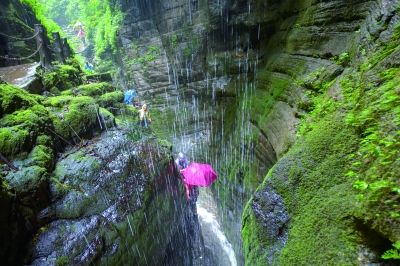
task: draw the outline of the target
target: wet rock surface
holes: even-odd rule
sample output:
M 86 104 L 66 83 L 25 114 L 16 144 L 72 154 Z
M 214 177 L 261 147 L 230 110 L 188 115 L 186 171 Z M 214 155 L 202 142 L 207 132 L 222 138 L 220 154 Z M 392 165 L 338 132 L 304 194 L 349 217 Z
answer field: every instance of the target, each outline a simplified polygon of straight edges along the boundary
M 42 225 L 32 243 L 30 265 L 63 265 L 120 264 L 134 261 L 141 265 L 159 265 L 163 259 L 168 245 L 179 246 L 185 251 L 188 245 L 192 245 L 190 236 L 185 227 L 189 224 L 196 224 L 195 216 L 188 216 L 189 208 L 182 193 L 179 178 L 170 160 L 168 151 L 158 145 L 151 139 L 135 143 L 130 141 L 126 132 L 112 130 L 91 141 L 83 148 L 68 152 L 58 161 L 49 185 L 51 204 L 39 213 L 39 220 Z M 172 242 L 176 233 L 186 236 Z M 186 256 L 187 260 L 192 256 Z
M 288 236 L 289 215 L 287 211 L 283 200 L 281 196 L 275 191 L 269 187 L 262 190 L 255 193 L 251 205 L 251 207 L 257 219 L 259 224 L 264 228 L 265 236 L 270 241 L 274 243 L 268 250 L 268 264 L 272 264 L 275 253 L 281 249 L 285 244 L 287 240 Z

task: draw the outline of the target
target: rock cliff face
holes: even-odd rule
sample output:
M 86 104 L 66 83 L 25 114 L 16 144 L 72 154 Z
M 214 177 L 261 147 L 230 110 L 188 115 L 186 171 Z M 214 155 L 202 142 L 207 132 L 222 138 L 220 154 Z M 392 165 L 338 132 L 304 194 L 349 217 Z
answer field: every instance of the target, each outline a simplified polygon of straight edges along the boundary
M 256 88 L 255 96 L 262 101 L 256 101 L 255 110 L 259 104 L 266 109 L 255 112 L 254 124 L 259 132 L 259 141 L 272 144 L 265 152 L 274 152 L 278 160 L 248 205 L 243 218 L 243 235 L 245 243 L 246 262 L 250 265 L 263 265 L 266 260 L 269 264 L 318 263 L 331 261 L 354 264 L 358 261 L 379 263 L 378 256 L 391 247 L 389 243 L 397 241 L 398 223 L 395 218 L 387 223 L 384 218 L 374 223 L 367 216 L 368 210 L 353 204 L 357 193 L 353 188 L 354 178 L 347 172 L 351 164 L 351 153 L 356 152 L 361 136 L 345 123 L 346 109 L 355 107 L 349 102 L 344 81 L 349 74 L 356 72 L 363 76 L 360 65 L 380 53 L 398 35 L 394 29 L 399 20 L 398 1 L 299 1 L 296 6 L 287 1 L 271 9 L 271 14 L 285 14 L 273 20 L 274 31 L 266 48 L 273 53 L 266 54 L 266 67 L 260 73 L 265 76 L 266 84 Z M 320 101 L 334 102 L 338 107 L 321 110 L 321 103 L 315 100 L 316 95 L 326 95 Z M 300 122 L 299 118 L 303 118 L 300 124 L 312 127 L 300 132 L 305 138 L 296 138 L 297 126 Z M 368 71 L 376 75 L 393 66 L 381 67 Z M 276 192 L 283 197 L 275 203 L 269 202 L 276 197 Z M 386 60 L 399 60 L 395 52 Z M 281 219 L 283 213 L 289 213 L 289 219 Z M 359 219 L 363 221 L 365 228 L 360 230 Z M 337 255 L 327 258 L 327 251 Z M 273 233 L 269 231 L 277 226 L 279 230 Z M 336 238 L 340 235 L 345 235 L 341 241 Z M 355 90 L 364 85 L 353 85 Z M 272 104 L 262 105 L 269 100 Z M 372 244 L 374 237 L 377 246 Z
M 113 111 L 118 110 L 128 117 L 137 117 L 137 109 L 121 103 L 124 93 L 106 82 L 81 84 L 84 77 L 79 67 L 73 61 L 71 65 L 56 65 L 51 72 L 42 73 L 45 84 L 56 96 L 42 96 L 29 93 L 22 89 L 4 83 L 0 83 L 0 204 L 2 208 L 0 215 L 0 254 L 5 265 L 85 265 L 100 264 L 111 265 L 135 263 L 142 265 L 174 265 L 207 263 L 194 205 L 187 202 L 181 185 L 180 176 L 176 171 L 170 152 L 170 145 L 151 136 L 149 131 L 142 131 L 126 117 L 122 117 L 121 126 L 117 129 Z
M 26 38 L 34 35 L 34 24 L 39 23 L 33 12 L 28 8 L 23 5 L 17 0 L 7 0 L 0 3 L 0 22 L 2 26 L 1 28 L 0 41 L 0 56 L 19 57 L 23 57 L 32 54 L 36 49 L 36 39 L 26 40 L 28 41 L 17 40 L 11 37 Z M 18 64 L 20 63 L 17 61 L 4 60 L 4 58 L 0 58 L 0 66 L 6 66 Z M 39 57 L 37 56 L 27 62 L 33 62 Z
M 237 253 L 241 253 L 238 221 L 244 204 L 253 192 L 258 188 L 246 208 L 243 218 L 243 233 L 245 258 L 248 265 L 281 264 L 335 262 L 346 264 L 380 262 L 378 257 L 398 239 L 398 222 L 394 214 L 387 220 L 368 215 L 368 207 L 354 198 L 360 193 L 352 188 L 356 178 L 350 170 L 365 143 L 361 141 L 374 130 L 366 131 L 367 122 L 347 124 L 354 109 L 367 110 L 364 100 L 369 97 L 365 92 L 388 82 L 385 71 L 398 66 L 397 26 L 399 22 L 399 1 L 272 1 L 242 1 L 238 0 L 214 1 L 133 1 L 119 1 L 128 14 L 121 32 L 125 69 L 128 77 L 133 78 L 143 98 L 160 108 L 171 126 L 161 127 L 161 131 L 177 129 L 177 134 L 193 140 L 196 145 L 187 144 L 179 146 L 214 164 L 222 178 L 215 191 L 224 212 L 224 222 L 230 241 L 234 242 Z M 368 114 L 376 114 L 368 121 L 385 116 L 383 112 L 369 110 Z M 399 128 L 397 124 L 388 131 L 394 139 L 393 128 Z M 390 171 L 397 168 L 392 157 L 393 166 Z M 182 113 L 176 113 L 178 104 Z M 363 178 L 363 172 L 357 178 Z
M 190 240 L 184 239 L 185 231 L 190 224 L 196 225 L 195 216 L 191 215 L 191 208 L 185 201 L 178 176 L 166 150 L 153 141 L 134 143 L 129 140 L 127 134 L 119 131 L 110 131 L 81 149 L 67 153 L 56 165 L 54 174 L 50 182 L 50 206 L 40 212 L 39 217 L 43 226 L 33 242 L 31 265 L 62 265 L 66 264 L 83 265 L 99 264 L 104 265 L 128 264 L 134 262 L 140 265 L 159 265 L 170 255 L 166 253 L 168 245 L 179 246 L 184 250 L 193 250 L 189 246 L 185 248 L 184 244 L 193 245 Z M 188 253 L 181 256 L 190 261 L 192 256 Z M 174 237 L 181 234 L 181 238 Z M 177 240 L 171 243 L 171 239 Z

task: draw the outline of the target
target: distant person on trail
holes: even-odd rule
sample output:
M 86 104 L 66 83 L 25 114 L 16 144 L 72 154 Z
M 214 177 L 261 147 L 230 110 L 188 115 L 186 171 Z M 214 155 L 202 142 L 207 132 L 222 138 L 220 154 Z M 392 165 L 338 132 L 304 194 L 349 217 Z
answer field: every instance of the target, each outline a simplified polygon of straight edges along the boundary
M 92 65 L 89 61 L 86 61 L 85 64 L 85 69 L 88 71 L 93 71 L 94 69 L 93 63 Z
M 198 187 L 193 185 L 187 184 L 184 182 L 185 189 L 186 193 L 186 196 L 188 200 L 195 203 L 197 200 L 197 199 L 199 192 Z M 176 164 L 178 169 L 181 171 L 188 167 L 189 163 L 189 162 L 187 158 L 182 152 L 179 152 L 178 157 L 175 161 Z
M 141 126 L 146 128 L 150 125 L 151 121 L 150 115 L 148 109 L 147 104 L 143 104 L 142 108 L 139 111 L 139 122 Z
M 130 89 L 126 91 L 124 95 L 124 103 L 130 105 L 134 105 L 135 101 L 135 97 L 137 97 L 137 93 L 135 89 Z
M 74 26 L 74 29 L 77 33 L 77 37 L 82 40 L 83 43 L 86 44 L 85 37 L 85 33 L 83 24 L 81 22 L 77 21 Z

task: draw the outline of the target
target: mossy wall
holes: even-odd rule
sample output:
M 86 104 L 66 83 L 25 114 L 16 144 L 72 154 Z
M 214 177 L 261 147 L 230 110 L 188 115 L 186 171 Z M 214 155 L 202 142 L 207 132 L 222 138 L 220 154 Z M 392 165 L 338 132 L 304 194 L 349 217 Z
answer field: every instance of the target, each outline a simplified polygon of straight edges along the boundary
M 386 262 L 396 264 L 392 259 L 398 258 L 398 243 L 400 234 L 398 180 L 393 174 L 398 172 L 398 128 L 398 65 L 398 8 L 395 3 L 380 14 L 378 2 L 371 6 L 364 3 L 338 3 L 334 6 L 309 1 L 304 3 L 304 9 L 298 14 L 292 28 L 288 29 L 286 37 L 287 46 L 279 57 L 272 55 L 268 58 L 265 98 L 257 97 L 255 104 L 257 127 L 271 142 L 278 159 L 246 206 L 243 216 L 242 227 L 246 265 L 351 265 Z M 295 127 L 289 145 L 277 152 L 277 147 L 281 147 L 279 139 L 285 137 L 285 133 L 275 138 L 267 129 L 275 126 L 273 113 L 280 101 L 290 106 L 299 125 Z M 347 29 L 339 33 L 348 35 L 342 45 L 331 39 L 329 26 L 347 17 L 350 21 L 355 17 L 342 10 L 346 7 L 350 10 L 359 7 L 359 17 L 367 16 L 366 22 L 348 22 Z M 282 77 L 289 81 L 281 87 L 269 76 L 271 68 Z M 329 20 L 321 29 L 325 31 L 317 34 L 308 26 L 318 24 L 318 20 Z M 312 36 L 321 36 L 320 43 L 310 48 Z M 332 13 L 323 19 L 321 7 L 330 8 Z M 287 212 L 289 219 L 279 219 Z M 279 200 L 271 201 L 277 192 Z M 286 69 L 282 68 L 285 59 L 288 65 Z M 275 233 L 270 231 L 273 227 L 278 227 Z M 302 54 L 294 56 L 290 53 Z M 365 14 L 368 9 L 370 16 Z

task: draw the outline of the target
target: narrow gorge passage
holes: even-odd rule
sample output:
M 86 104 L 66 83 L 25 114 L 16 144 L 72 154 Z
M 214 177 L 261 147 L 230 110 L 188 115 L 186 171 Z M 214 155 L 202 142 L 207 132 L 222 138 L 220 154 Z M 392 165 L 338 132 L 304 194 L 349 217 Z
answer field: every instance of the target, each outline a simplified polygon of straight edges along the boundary
M 264 266 L 321 265 L 396 266 L 400 264 L 400 0 L 0 0 L 0 256 L 3 265 L 62 266 L 70 265 L 207 266 Z M 197 201 L 187 199 L 196 196 L 194 186 L 200 186 Z

